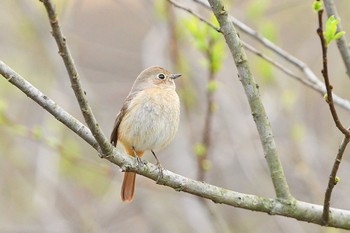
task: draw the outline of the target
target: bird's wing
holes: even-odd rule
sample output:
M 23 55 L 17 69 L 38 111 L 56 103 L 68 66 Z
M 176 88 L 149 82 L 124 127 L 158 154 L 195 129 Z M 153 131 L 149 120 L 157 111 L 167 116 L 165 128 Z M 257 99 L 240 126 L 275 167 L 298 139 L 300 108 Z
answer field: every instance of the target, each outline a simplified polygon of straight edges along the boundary
M 110 142 L 115 146 L 117 145 L 118 137 L 118 132 L 119 126 L 122 120 L 125 115 L 129 110 L 131 100 L 135 97 L 136 93 L 130 93 L 125 100 L 123 105 L 119 113 L 118 114 L 114 124 L 114 127 L 110 137 Z

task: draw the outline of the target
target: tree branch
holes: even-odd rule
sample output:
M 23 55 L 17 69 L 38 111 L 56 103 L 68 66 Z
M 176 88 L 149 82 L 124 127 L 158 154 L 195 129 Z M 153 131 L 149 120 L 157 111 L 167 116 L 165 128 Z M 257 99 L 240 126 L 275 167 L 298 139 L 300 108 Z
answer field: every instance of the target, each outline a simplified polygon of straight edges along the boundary
M 345 64 L 346 72 L 350 79 L 350 48 L 346 38 L 346 36 L 343 36 L 336 41 L 338 49 L 340 53 L 344 63 Z M 336 19 L 340 20 L 340 18 L 333 0 L 323 0 L 325 9 L 326 9 L 327 15 L 329 17 L 333 15 L 334 15 Z M 337 26 L 337 33 L 343 30 L 341 22 L 339 22 Z
M 222 32 L 219 30 L 221 29 L 215 26 L 215 25 L 208 21 L 198 14 L 193 11 L 189 8 L 183 6 L 172 0 L 166 0 L 174 6 L 185 11 L 186 11 L 197 18 L 201 21 L 206 24 L 210 27 L 217 31 L 218 32 Z
M 325 81 L 327 92 L 326 100 L 328 104 L 334 121 L 336 126 L 344 135 L 344 139 L 341 145 L 335 160 L 329 179 L 327 189 L 325 194 L 323 214 L 322 216 L 323 224 L 327 226 L 329 219 L 329 212 L 331 196 L 334 187 L 336 183 L 336 177 L 338 169 L 340 165 L 341 159 L 347 145 L 350 140 L 350 131 L 344 127 L 339 118 L 336 109 L 334 105 L 332 91 L 333 87 L 330 83 L 328 72 L 327 45 L 323 33 L 323 24 L 322 19 L 323 13 L 323 9 L 318 11 L 318 26 L 317 33 L 320 39 L 322 52 L 322 61 L 323 66 L 322 73 Z
M 275 190 L 277 198 L 289 202 L 294 200 L 290 192 L 284 173 L 282 165 L 279 158 L 271 127 L 263 105 L 261 101 L 258 86 L 255 81 L 250 70 L 244 50 L 242 49 L 242 45 L 237 33 L 227 13 L 221 0 L 209 0 L 209 3 L 220 25 L 221 29 L 234 60 L 239 74 L 239 78 L 244 88 L 259 135 L 267 162 L 269 167 L 270 173 Z
M 347 145 L 350 141 L 350 137 L 344 137 L 343 141 L 342 141 L 340 146 L 335 160 L 333 166 L 331 173 L 329 177 L 328 185 L 326 191 L 324 200 L 324 204 L 322 217 L 322 221 L 324 225 L 328 225 L 329 219 L 330 205 L 331 195 L 334 187 L 337 183 L 337 172 L 341 162 L 344 153 Z
M 229 17 L 233 24 L 243 32 L 250 36 L 282 58 L 299 69 L 303 72 L 307 80 L 312 84 L 312 88 L 322 94 L 322 97 L 326 92 L 325 84 L 321 81 L 319 79 L 313 71 L 303 62 L 276 45 L 245 24 L 234 17 L 230 15 Z M 345 109 L 350 112 L 350 101 L 344 99 L 334 94 L 334 103 Z M 204 7 L 211 10 L 209 3 L 203 0 L 193 0 Z
M 50 0 L 38 0 L 43 3 L 47 12 L 52 30 L 52 34 L 57 44 L 59 51 L 59 53 L 62 58 L 64 62 L 65 66 L 70 78 L 71 86 L 78 101 L 81 111 L 86 122 L 94 137 L 98 143 L 101 149 L 101 156 L 103 157 L 108 155 L 112 153 L 113 147 L 103 133 L 98 124 L 88 103 L 86 96 L 86 92 L 82 88 L 79 76 L 77 70 L 70 52 L 67 46 L 66 40 L 63 35 L 61 31 L 60 27 L 54 7 Z
M 339 118 L 336 109 L 334 105 L 332 89 L 333 89 L 332 84 L 331 86 L 329 79 L 328 70 L 327 45 L 325 39 L 323 35 L 323 25 L 322 20 L 323 10 L 319 10 L 318 15 L 319 26 L 317 30 L 317 33 L 320 39 L 321 43 L 322 52 L 323 64 L 322 75 L 323 75 L 327 91 L 327 93 L 326 100 L 328 104 L 334 121 L 337 127 L 345 136 L 350 137 L 350 132 L 344 127 Z
M 0 61 L 0 74 L 29 97 L 37 103 L 57 119 L 83 139 L 100 153 L 100 149 L 98 144 L 92 135 L 90 130 L 84 125 L 71 115 L 65 111 L 51 99 L 48 96 L 41 92 L 31 84 L 4 63 L 5 62 Z

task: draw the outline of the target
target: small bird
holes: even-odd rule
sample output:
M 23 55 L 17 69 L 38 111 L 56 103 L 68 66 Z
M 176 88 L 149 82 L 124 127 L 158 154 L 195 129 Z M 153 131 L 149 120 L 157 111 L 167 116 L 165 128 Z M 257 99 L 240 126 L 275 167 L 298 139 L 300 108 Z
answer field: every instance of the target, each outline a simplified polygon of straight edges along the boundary
M 180 74 L 173 74 L 161 67 L 149 67 L 140 73 L 136 79 L 129 94 L 126 98 L 120 111 L 117 116 L 110 139 L 111 142 L 115 147 L 119 141 L 123 146 L 127 154 L 137 158 L 139 162 L 145 151 L 151 151 L 157 160 L 157 165 L 160 166 L 159 161 L 154 152 L 165 148 L 174 138 L 178 128 L 180 113 L 180 103 L 179 98 L 175 90 L 176 88 L 174 80 L 180 77 Z M 132 172 L 125 172 L 121 192 L 121 199 L 128 202 L 132 201 L 135 190 L 135 183 L 136 173 Z

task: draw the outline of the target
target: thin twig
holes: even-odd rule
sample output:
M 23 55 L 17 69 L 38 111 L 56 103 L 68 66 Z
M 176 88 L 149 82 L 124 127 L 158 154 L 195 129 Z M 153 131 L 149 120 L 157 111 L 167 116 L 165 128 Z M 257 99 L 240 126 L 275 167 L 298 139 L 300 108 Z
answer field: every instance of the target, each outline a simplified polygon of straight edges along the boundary
M 326 100 L 329 106 L 332 116 L 337 128 L 344 134 L 344 139 L 338 151 L 329 179 L 327 189 L 325 195 L 323 212 L 322 219 L 324 225 L 328 225 L 329 219 L 329 213 L 330 203 L 332 192 L 336 183 L 336 177 L 338 169 L 340 165 L 343 154 L 348 143 L 350 139 L 350 131 L 343 126 L 339 118 L 333 102 L 332 86 L 330 83 L 328 71 L 327 46 L 323 33 L 323 22 L 322 18 L 323 14 L 323 9 L 318 11 L 318 21 L 319 25 L 318 26 L 317 33 L 320 39 L 322 51 L 322 63 L 323 65 L 322 74 L 324 78 L 327 92 Z
M 82 88 L 80 80 L 77 69 L 75 65 L 72 57 L 67 45 L 67 42 L 62 33 L 60 27 L 54 6 L 50 0 L 40 0 L 44 5 L 47 12 L 52 30 L 52 34 L 56 42 L 61 56 L 64 62 L 65 66 L 70 78 L 72 88 L 78 101 L 81 111 L 88 126 L 99 145 L 102 151 L 102 156 L 106 156 L 112 153 L 113 148 L 109 141 L 105 136 L 99 126 L 88 103 L 85 92 Z
M 346 38 L 346 36 L 343 36 L 337 40 L 336 43 L 339 51 L 342 57 L 344 64 L 345 64 L 346 72 L 350 79 L 350 48 Z M 337 33 L 341 31 L 343 31 L 342 24 L 340 20 L 340 17 L 337 10 L 333 0 L 323 0 L 324 4 L 324 8 L 326 9 L 327 15 L 329 17 L 333 15 L 335 16 L 335 18 L 339 20 L 339 22 L 337 26 Z
M 234 17 L 230 15 L 230 19 L 235 26 L 248 35 L 279 56 L 302 71 L 308 81 L 312 84 L 311 88 L 315 90 L 324 95 L 326 92 L 325 84 L 321 81 L 319 79 L 313 71 L 303 62 L 276 45 L 266 38 L 261 35 L 256 31 L 251 28 L 239 20 Z M 350 112 L 350 101 L 342 98 L 334 94 L 333 95 L 334 103 L 345 109 Z M 193 1 L 210 10 L 211 8 L 207 1 L 201 0 L 193 0 Z
M 266 55 L 259 51 L 255 48 L 249 44 L 243 41 L 242 42 L 243 46 L 249 51 L 260 57 L 277 68 L 284 73 L 300 82 L 305 85 L 317 91 L 321 94 L 323 94 L 323 92 L 317 88 L 318 86 L 306 79 L 300 77 L 293 72 L 289 69 L 285 67 L 280 63 L 274 60 L 270 57 Z
M 270 172 L 270 174 L 275 190 L 276 195 L 278 199 L 288 202 L 292 202 L 293 198 L 289 190 L 288 184 L 286 180 L 281 162 L 279 158 L 270 123 L 266 114 L 265 109 L 260 97 L 258 86 L 253 77 L 244 51 L 242 48 L 241 42 L 237 33 L 230 19 L 222 1 L 220 0 L 209 0 L 209 3 L 220 25 L 222 33 L 224 36 L 233 58 L 238 71 L 239 77 L 244 89 L 251 109 L 252 115 L 256 125 Z
M 208 160 L 209 151 L 211 146 L 212 123 L 213 116 L 214 94 L 211 90 L 207 89 L 206 96 L 206 107 L 205 118 L 203 127 L 201 143 L 205 148 L 204 152 L 200 155 L 197 156 L 198 162 L 198 172 L 197 179 L 203 181 L 204 181 L 205 175 L 205 174 L 207 170 L 204 163 Z M 207 52 L 206 51 L 206 55 L 209 65 L 208 84 L 213 81 L 215 80 L 215 75 L 211 65 L 212 61 L 212 55 L 210 49 L 210 45 L 209 48 Z
M 334 105 L 332 89 L 333 89 L 332 85 L 330 84 L 328 72 L 328 68 L 327 49 L 327 45 L 325 39 L 323 35 L 323 27 L 322 20 L 323 10 L 318 11 L 318 18 L 319 26 L 317 30 L 317 33 L 320 38 L 322 51 L 323 64 L 322 75 L 323 75 L 326 87 L 327 93 L 326 99 L 328 104 L 334 121 L 337 127 L 345 136 L 350 137 L 350 133 L 342 124 L 339 118 L 336 110 Z
M 337 172 L 339 168 L 343 155 L 347 145 L 350 141 L 350 137 L 344 137 L 343 141 L 341 143 L 335 160 L 333 166 L 331 173 L 329 177 L 328 185 L 326 191 L 324 200 L 324 204 L 322 217 L 323 223 L 324 225 L 328 225 L 329 219 L 329 215 L 330 205 L 331 195 L 334 187 L 337 183 Z
M 208 25 L 210 27 L 214 29 L 218 32 L 222 32 L 219 30 L 221 29 L 217 27 L 213 24 L 201 16 L 193 11 L 191 9 L 181 5 L 176 2 L 172 0 L 166 0 L 170 3 L 176 7 L 185 11 L 186 11 L 191 14 L 197 18 L 201 21 Z

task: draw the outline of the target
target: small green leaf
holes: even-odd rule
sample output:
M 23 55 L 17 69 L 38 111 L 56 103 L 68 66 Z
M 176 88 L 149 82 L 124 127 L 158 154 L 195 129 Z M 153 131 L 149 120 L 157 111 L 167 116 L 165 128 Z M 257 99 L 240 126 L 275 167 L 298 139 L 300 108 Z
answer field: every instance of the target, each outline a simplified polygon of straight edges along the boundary
M 340 21 L 333 16 L 335 15 L 333 15 L 329 17 L 326 23 L 326 28 L 323 34 L 326 41 L 326 45 L 328 48 L 328 46 L 331 42 L 332 41 L 338 39 L 346 33 L 343 31 L 337 33 L 337 25 L 338 25 Z
M 327 102 L 328 99 L 328 94 L 326 92 L 323 97 Z
M 336 33 L 334 36 L 334 40 L 336 40 L 340 38 L 345 34 L 347 33 L 344 31 L 343 31 Z
M 329 17 L 326 23 L 326 31 L 325 33 L 330 36 L 332 36 L 336 33 L 337 25 L 340 22 L 336 19 L 335 19 L 334 15 L 333 15 Z
M 316 13 L 317 12 L 323 9 L 323 5 L 322 1 L 314 1 L 313 4 L 313 9 Z
M 201 143 L 198 143 L 194 145 L 194 152 L 197 156 L 201 157 L 200 156 L 206 155 L 205 154 L 207 151 L 207 149 L 205 145 Z
M 340 177 L 336 176 L 334 182 L 336 184 L 340 181 Z

